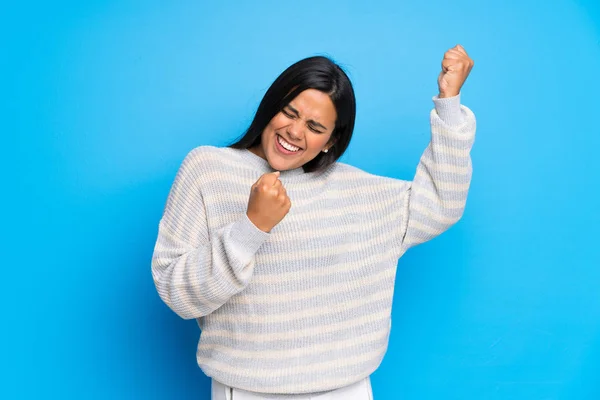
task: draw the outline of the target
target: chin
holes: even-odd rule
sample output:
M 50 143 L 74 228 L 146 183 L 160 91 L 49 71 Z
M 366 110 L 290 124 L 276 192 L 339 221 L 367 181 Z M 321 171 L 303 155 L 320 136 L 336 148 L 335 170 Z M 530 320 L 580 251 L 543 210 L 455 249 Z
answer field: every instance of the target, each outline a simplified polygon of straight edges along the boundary
M 280 159 L 276 156 L 270 158 L 269 161 L 270 166 L 275 170 L 280 171 L 284 171 L 294 169 L 300 167 L 295 165 L 293 165 Z

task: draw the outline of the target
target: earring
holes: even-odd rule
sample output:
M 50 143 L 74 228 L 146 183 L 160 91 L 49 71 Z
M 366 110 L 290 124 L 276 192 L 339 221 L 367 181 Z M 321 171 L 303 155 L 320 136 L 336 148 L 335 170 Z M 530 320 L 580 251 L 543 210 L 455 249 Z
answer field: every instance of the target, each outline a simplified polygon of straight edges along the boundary
M 328 152 L 328 149 L 324 149 L 323 152 L 326 153 Z

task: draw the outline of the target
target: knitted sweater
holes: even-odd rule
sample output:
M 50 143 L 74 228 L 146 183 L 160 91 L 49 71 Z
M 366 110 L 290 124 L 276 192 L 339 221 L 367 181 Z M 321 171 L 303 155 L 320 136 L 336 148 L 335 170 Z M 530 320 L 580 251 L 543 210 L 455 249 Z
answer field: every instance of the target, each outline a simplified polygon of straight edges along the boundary
M 281 172 L 280 178 L 292 202 L 291 211 L 269 234 L 257 229 L 246 215 L 251 185 L 264 173 L 273 172 L 267 161 L 246 150 L 201 146 L 191 151 L 184 160 L 174 182 L 161 220 L 152 262 L 153 279 L 161 299 L 183 319 L 197 319 L 201 331 L 196 360 L 205 374 L 229 386 L 255 392 L 287 394 L 329 391 L 354 383 L 370 375 L 380 365 L 388 345 L 395 274 L 398 260 L 410 247 L 434 238 L 455 223 L 463 213 L 471 177 L 470 151 L 475 136 L 475 116 L 457 97 L 446 99 L 433 98 L 435 109 L 430 112 L 431 140 L 420 160 L 413 181 L 407 181 L 373 175 L 339 161 L 322 171 L 306 173 L 301 168 Z

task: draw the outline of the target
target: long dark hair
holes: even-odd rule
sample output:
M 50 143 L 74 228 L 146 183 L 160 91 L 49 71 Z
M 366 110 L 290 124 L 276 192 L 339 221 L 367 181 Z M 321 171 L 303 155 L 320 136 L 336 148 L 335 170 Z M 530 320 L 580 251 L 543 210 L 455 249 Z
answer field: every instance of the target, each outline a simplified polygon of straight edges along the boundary
M 350 143 L 355 123 L 356 105 L 354 91 L 351 83 L 345 72 L 329 58 L 322 56 L 314 56 L 298 61 L 286 69 L 271 85 L 262 99 L 251 124 L 242 137 L 229 147 L 239 149 L 247 149 L 261 144 L 261 134 L 273 117 L 298 95 L 303 91 L 309 89 L 316 89 L 329 95 L 337 113 L 336 123 L 331 138 L 334 144 L 326 153 L 321 153 L 303 166 L 304 172 L 312 172 L 325 168 L 333 163 L 342 156 Z

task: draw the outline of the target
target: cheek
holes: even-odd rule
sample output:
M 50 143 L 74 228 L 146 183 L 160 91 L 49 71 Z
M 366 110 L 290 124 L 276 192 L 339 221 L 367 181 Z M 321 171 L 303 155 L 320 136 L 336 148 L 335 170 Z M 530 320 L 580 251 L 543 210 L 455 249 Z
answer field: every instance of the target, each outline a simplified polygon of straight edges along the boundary
M 276 129 L 275 121 L 273 118 L 265 128 L 263 131 L 262 135 L 262 139 L 264 139 L 270 137 Z
M 331 136 L 332 135 L 311 135 L 309 139 L 308 138 L 309 146 L 309 147 L 320 151 L 320 149 L 326 145 L 329 140 Z
M 270 128 L 270 130 L 275 131 L 279 130 L 283 128 L 289 123 L 289 119 L 280 114 L 278 115 L 277 115 L 272 119 L 268 125 L 268 128 Z

